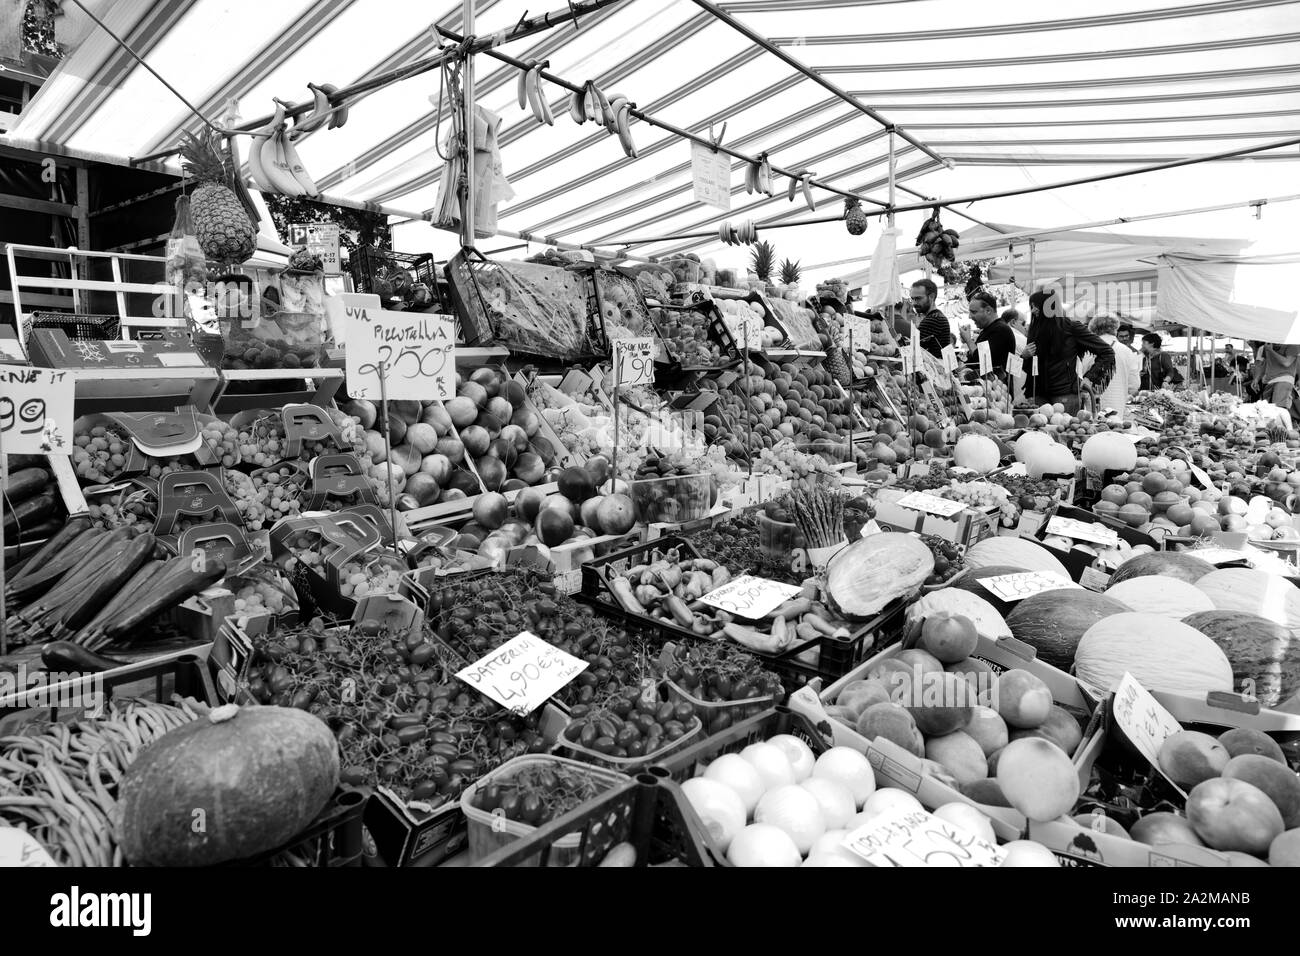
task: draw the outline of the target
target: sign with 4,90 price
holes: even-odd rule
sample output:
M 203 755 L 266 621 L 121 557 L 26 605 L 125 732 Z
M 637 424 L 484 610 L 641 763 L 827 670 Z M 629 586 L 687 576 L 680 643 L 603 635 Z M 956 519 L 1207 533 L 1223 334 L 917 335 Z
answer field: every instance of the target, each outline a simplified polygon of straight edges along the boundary
M 460 680 L 518 714 L 529 714 L 588 667 L 587 663 L 542 640 L 530 632 L 526 631 L 456 674 Z
M 449 400 L 455 396 L 455 317 L 429 313 L 397 312 L 360 306 L 348 306 L 345 310 L 346 333 L 345 364 L 347 391 L 352 398 L 402 400 Z

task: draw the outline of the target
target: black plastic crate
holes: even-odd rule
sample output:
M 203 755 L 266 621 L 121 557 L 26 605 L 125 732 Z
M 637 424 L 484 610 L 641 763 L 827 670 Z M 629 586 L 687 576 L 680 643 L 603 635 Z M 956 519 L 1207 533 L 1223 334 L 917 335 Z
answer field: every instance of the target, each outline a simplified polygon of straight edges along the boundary
M 805 742 L 816 756 L 830 749 L 826 740 L 806 717 L 783 706 L 779 706 L 737 722 L 726 730 L 713 735 L 658 762 L 652 770 L 678 783 L 691 779 L 705 766 L 724 754 L 738 753 L 751 744 L 767 740 L 778 735 L 789 734 Z
M 764 653 L 745 649 L 781 677 L 787 691 L 791 693 L 815 677 L 831 683 L 882 648 L 900 639 L 905 619 L 906 601 L 895 601 L 873 618 L 854 629 L 848 638 L 825 636 L 805 642 L 780 653 Z M 646 632 L 665 642 L 696 642 L 707 639 L 687 628 L 625 609 L 615 595 L 610 584 L 610 573 L 649 561 L 654 552 L 676 548 L 691 558 L 702 557 L 691 543 L 675 535 L 670 535 L 618 551 L 584 564 L 582 570 L 582 589 L 576 597 L 630 627 Z
M 650 311 L 651 321 L 655 334 L 664 344 L 665 353 L 673 364 L 685 372 L 715 371 L 732 367 L 740 363 L 740 352 L 716 305 L 706 300 L 692 305 L 659 305 Z M 698 312 L 706 316 L 709 340 L 719 347 L 721 358 L 716 365 L 683 364 L 660 325 L 660 317 L 669 312 Z M 655 311 L 661 314 L 656 318 Z
M 434 307 L 445 305 L 439 289 L 440 283 L 436 263 L 431 253 L 411 254 L 379 250 L 366 246 L 361 246 L 352 252 L 348 261 L 348 269 L 353 281 L 355 291 L 359 293 L 374 293 L 378 281 L 389 277 L 398 272 L 408 272 L 416 282 L 424 283 L 434 295 Z
M 370 790 L 362 788 L 342 788 L 335 793 L 325 807 L 308 828 L 281 846 L 249 859 L 228 864 L 237 867 L 262 866 L 270 864 L 328 868 L 361 866 L 363 851 L 363 818 L 370 796 Z
M 72 341 L 111 341 L 120 338 L 120 317 L 115 314 L 64 313 L 43 311 L 34 311 L 25 322 L 25 337 L 30 337 L 32 329 L 61 329 Z
M 515 840 L 476 864 L 481 867 L 549 866 L 553 844 L 565 835 L 580 834 L 575 866 L 598 866 L 614 846 L 627 843 L 635 850 L 635 866 L 688 866 L 697 867 L 726 865 L 721 855 L 714 849 L 699 818 L 689 806 L 679 787 L 661 774 L 643 773 L 532 833 Z M 575 851 L 569 849 L 564 856 L 571 857 Z

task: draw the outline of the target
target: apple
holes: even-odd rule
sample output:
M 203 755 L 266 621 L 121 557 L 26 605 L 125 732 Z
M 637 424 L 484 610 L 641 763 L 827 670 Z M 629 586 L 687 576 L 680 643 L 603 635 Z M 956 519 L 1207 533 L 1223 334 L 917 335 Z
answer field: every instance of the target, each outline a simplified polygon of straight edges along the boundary
M 507 424 L 502 428 L 498 437 L 503 440 L 511 442 L 517 451 L 521 453 L 527 451 L 529 446 L 529 437 L 522 427 L 514 424 Z
M 1206 780 L 1196 785 L 1188 796 L 1186 807 L 1187 817 L 1198 836 L 1210 847 L 1217 850 L 1236 850 L 1258 855 L 1267 853 L 1271 843 L 1284 829 L 1283 818 L 1276 805 L 1263 790 L 1243 780 L 1219 777 Z
M 435 453 L 425 456 L 421 462 L 420 471 L 431 476 L 440 487 L 445 485 L 452 468 L 452 461 L 444 454 Z
M 1176 844 L 1198 846 L 1205 845 L 1187 819 L 1171 812 L 1159 811 L 1145 814 L 1130 828 L 1129 835 L 1134 841 L 1153 846 L 1165 844 Z
M 435 447 L 435 455 L 445 456 L 452 465 L 459 465 L 465 458 L 465 448 L 460 440 L 449 435 L 439 439 Z

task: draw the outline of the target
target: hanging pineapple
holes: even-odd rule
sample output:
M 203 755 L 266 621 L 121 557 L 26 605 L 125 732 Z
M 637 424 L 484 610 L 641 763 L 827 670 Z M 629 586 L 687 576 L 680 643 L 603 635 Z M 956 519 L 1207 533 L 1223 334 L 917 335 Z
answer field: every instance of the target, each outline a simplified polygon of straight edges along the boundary
M 243 203 L 231 187 L 232 177 L 215 145 L 213 133 L 202 138 L 186 131 L 183 135 L 182 155 L 184 171 L 197 182 L 190 199 L 190 209 L 196 235 L 200 248 L 208 260 L 231 266 L 244 262 L 251 257 L 256 247 L 256 230 Z
M 844 219 L 849 233 L 854 236 L 865 234 L 867 227 L 867 217 L 861 206 L 860 202 L 855 198 L 846 198 Z

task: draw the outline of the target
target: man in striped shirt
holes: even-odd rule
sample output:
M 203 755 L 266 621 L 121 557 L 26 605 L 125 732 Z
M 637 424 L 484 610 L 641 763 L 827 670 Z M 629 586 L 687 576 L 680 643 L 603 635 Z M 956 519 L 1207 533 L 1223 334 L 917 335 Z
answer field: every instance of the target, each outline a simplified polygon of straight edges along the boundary
M 912 284 L 910 292 L 911 303 L 919 320 L 918 332 L 921 347 L 937 358 L 941 358 L 943 348 L 953 342 L 948 318 L 936 307 L 937 293 L 937 286 L 932 280 L 925 278 Z

